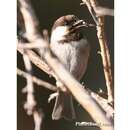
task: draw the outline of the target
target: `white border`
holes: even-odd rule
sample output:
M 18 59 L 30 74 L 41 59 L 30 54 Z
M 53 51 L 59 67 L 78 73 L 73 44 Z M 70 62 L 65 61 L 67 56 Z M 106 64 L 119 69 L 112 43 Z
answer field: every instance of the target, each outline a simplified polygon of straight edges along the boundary
M 115 98 L 116 104 L 115 102 L 116 112 L 115 117 L 116 121 L 115 126 L 115 130 L 129 130 L 130 128 L 130 88 L 130 12 L 130 1 L 128 0 L 116 0 L 115 7 L 116 7 L 115 14 L 115 94 L 116 100 Z
M 16 1 L 10 0 L 2 0 L 0 4 L 0 130 L 16 130 Z

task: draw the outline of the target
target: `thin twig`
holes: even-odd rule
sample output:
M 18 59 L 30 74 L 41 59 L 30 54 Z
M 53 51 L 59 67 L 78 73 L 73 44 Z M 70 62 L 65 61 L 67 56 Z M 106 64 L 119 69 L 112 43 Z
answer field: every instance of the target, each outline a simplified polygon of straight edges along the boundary
M 104 19 L 102 18 L 98 18 L 101 24 L 102 25 L 97 27 L 97 32 L 98 30 L 97 34 L 99 41 L 101 52 L 102 61 L 103 65 L 104 73 L 106 81 L 107 90 L 108 96 L 108 102 L 113 103 L 113 99 L 112 88 L 112 77 L 111 66 L 110 57 L 109 50 L 107 46 L 104 34 Z
M 114 16 L 114 11 L 115 10 L 104 7 L 99 6 L 95 6 L 94 9 L 98 17 L 99 16 L 105 16 L 106 15 L 110 16 Z
M 38 28 L 39 24 L 39 23 L 36 17 L 34 10 L 32 10 L 31 4 L 30 0 L 19 0 L 20 8 L 20 10 L 22 14 L 24 21 L 24 23 L 26 31 L 26 36 L 29 40 L 33 42 L 34 41 L 39 37 L 38 32 L 39 31 L 35 28 Z M 29 10 L 30 12 L 31 10 L 31 16 L 30 14 Z M 26 22 L 25 20 L 26 18 Z
M 32 44 L 28 43 L 20 43 L 20 41 L 18 45 L 17 43 L 17 48 L 22 49 L 38 49 L 43 47 L 43 45 L 36 43 L 30 43 Z
M 31 76 L 30 74 L 23 71 L 17 68 L 17 74 L 25 78 L 28 78 L 26 77 L 30 75 L 32 78 L 32 81 L 38 85 L 53 91 L 56 91 L 57 90 L 56 86 L 53 85 L 38 78 L 32 75 Z
M 34 108 L 36 104 L 36 102 L 34 98 L 34 94 L 33 96 L 34 92 L 33 83 L 31 75 L 27 75 L 26 80 L 27 78 L 27 83 L 26 87 L 27 91 L 27 100 L 25 104 L 24 103 L 24 107 L 27 111 L 27 114 L 30 115 L 32 115 Z M 31 62 L 30 61 L 26 53 L 24 53 L 23 58 L 25 66 L 26 71 L 30 73 L 32 70 Z
M 93 8 L 96 14 L 96 16 L 103 16 L 107 15 L 110 16 L 114 16 L 114 10 L 109 8 L 98 6 L 100 5 L 95 5 L 97 6 L 93 6 Z M 82 5 L 86 5 L 86 0 L 81 0 L 84 2 L 80 3 L 81 7 Z M 87 1 L 88 3 L 88 0 Z
M 53 73 L 51 69 L 50 70 L 50 66 L 49 68 L 48 66 L 36 53 L 31 50 L 26 50 L 26 54 L 27 53 L 29 58 L 32 62 L 32 63 L 42 70 L 42 71 L 47 73 L 49 75 L 53 76 Z M 18 52 L 20 52 L 23 56 L 23 50 L 19 48 L 17 48 Z
M 108 102 L 113 104 L 114 98 L 113 100 L 112 87 L 113 87 L 112 84 L 112 77 L 111 66 L 110 57 L 109 50 L 107 46 L 105 37 L 104 28 L 104 17 L 102 16 L 98 17 L 100 16 L 97 17 L 97 16 L 96 8 L 98 7 L 98 2 L 95 0 L 81 0 L 87 5 L 88 9 L 91 7 L 91 9 L 92 7 L 96 15 L 94 16 L 98 18 L 97 19 L 98 23 L 97 21 L 98 25 L 97 23 L 97 38 L 98 36 L 101 51 L 100 55 L 101 54 L 103 66 L 105 78 L 106 79 L 106 83 L 108 96 Z M 90 10 L 89 10 L 90 12 L 91 14 L 92 12 Z M 94 13 L 92 14 L 94 15 Z
M 104 98 L 98 95 L 98 94 L 87 88 L 87 90 L 90 94 L 100 105 L 106 113 L 106 114 L 109 118 L 113 120 L 114 116 L 114 110 L 112 106 L 108 103 L 107 99 Z
M 97 16 L 96 18 L 96 14 L 94 10 L 91 5 L 90 0 L 82 0 L 83 3 L 82 4 L 84 3 L 88 8 L 89 11 L 92 17 L 96 24 L 96 25 L 100 24 L 98 22 Z
M 35 111 L 33 113 L 34 122 L 35 126 L 35 130 L 40 130 L 41 128 L 42 121 L 44 116 L 43 112 L 39 110 Z

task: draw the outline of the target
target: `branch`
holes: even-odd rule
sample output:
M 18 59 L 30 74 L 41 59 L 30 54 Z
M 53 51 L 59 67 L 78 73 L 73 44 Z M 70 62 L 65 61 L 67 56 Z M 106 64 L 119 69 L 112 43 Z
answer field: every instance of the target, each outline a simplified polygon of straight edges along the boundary
M 113 9 L 109 9 L 104 7 L 98 6 L 96 7 L 95 5 L 94 9 L 97 15 L 98 16 L 102 16 L 106 15 L 110 16 L 114 16 L 114 10 Z
M 27 114 L 29 115 L 33 115 L 34 119 L 35 126 L 35 130 L 40 130 L 41 125 L 42 121 L 42 114 L 37 111 L 36 112 L 35 105 L 36 107 L 36 102 L 34 96 L 34 91 L 33 80 L 31 74 L 28 74 L 27 76 L 26 74 L 27 84 L 25 88 L 27 93 L 27 100 L 25 104 L 24 105 L 24 109 L 27 110 Z M 23 51 L 23 58 L 25 66 L 26 71 L 30 73 L 32 72 L 32 69 L 31 62 L 27 54 L 26 55 L 26 51 L 27 50 Z
M 32 78 L 30 75 L 27 75 L 26 80 L 27 78 L 27 83 L 26 87 L 27 93 L 27 101 L 24 105 L 24 107 L 27 111 L 28 116 L 29 115 L 32 115 L 34 108 L 36 104 L 33 93 L 34 93 L 33 85 Z M 32 70 L 31 62 L 30 61 L 26 53 L 24 53 L 23 58 L 26 70 L 26 71 L 30 73 Z
M 26 50 L 27 55 L 28 53 L 28 57 L 32 62 L 32 63 L 42 70 L 43 71 L 47 73 L 49 75 L 53 76 L 54 75 L 51 69 L 50 70 L 50 66 L 49 68 L 48 66 L 36 53 L 31 50 Z M 23 50 L 19 48 L 16 49 L 23 55 Z M 19 44 L 18 42 L 17 44 Z
M 87 90 L 89 93 L 100 105 L 110 118 L 113 119 L 114 110 L 113 109 L 108 103 L 106 99 L 93 92 L 93 91 L 87 88 Z M 31 74 L 33 82 L 42 87 L 46 88 L 50 90 L 55 91 L 57 90 L 56 86 L 53 85 L 38 78 L 32 75 Z M 19 69 L 17 69 L 17 73 L 20 77 L 21 76 L 25 78 L 29 75 L 31 75 Z
M 30 75 L 32 77 L 32 81 L 38 85 L 53 91 L 56 91 L 57 90 L 56 86 L 53 85 L 38 78 L 23 71 L 17 68 L 17 74 L 25 78 L 28 78 L 26 77 Z
M 34 40 L 37 39 L 40 35 L 38 34 L 38 30 L 35 28 L 38 28 L 39 24 L 39 23 L 36 17 L 34 10 L 32 10 L 31 4 L 30 0 L 18 0 L 18 1 L 20 5 L 20 10 L 22 14 L 24 21 L 25 28 L 26 30 L 26 38 L 27 36 L 28 40 L 32 41 L 36 41 Z M 31 12 L 31 16 L 30 14 Z M 26 18 L 26 22 L 25 20 Z
M 20 51 L 20 49 L 36 49 L 43 48 L 43 45 L 35 43 L 30 43 L 32 44 L 28 43 L 20 43 L 20 41 L 18 45 L 17 43 L 17 47 Z
M 98 16 L 98 17 L 97 16 L 97 13 L 95 9 L 96 7 L 97 9 L 98 2 L 95 0 L 82 0 L 83 2 L 84 3 L 85 3 L 89 10 L 90 7 L 93 8 L 94 12 L 93 15 L 95 14 L 95 16 L 94 17 L 97 17 L 97 20 L 98 21 L 97 24 L 97 36 L 99 40 L 99 43 L 101 51 L 100 53 L 102 58 L 103 68 L 106 82 L 108 97 L 108 102 L 113 104 L 114 100 L 113 98 L 112 87 L 113 89 L 112 82 L 112 76 L 111 67 L 110 56 L 108 47 L 106 43 L 105 35 L 104 30 L 104 17 Z
M 26 26 L 24 27 L 28 28 L 32 27 L 34 29 L 30 29 L 33 30 L 35 30 L 34 32 L 37 32 L 36 37 L 33 32 L 33 31 L 32 32 L 32 34 L 26 36 L 31 40 L 29 41 L 31 41 L 43 44 L 43 56 L 49 66 L 53 71 L 56 75 L 61 81 L 70 91 L 75 98 L 92 117 L 97 123 L 100 123 L 104 125 L 100 126 L 99 127 L 103 130 L 113 130 L 113 125 L 111 121 L 106 117 L 105 113 L 101 107 L 98 104 L 90 95 L 89 93 L 82 88 L 83 86 L 69 73 L 59 61 L 52 53 L 49 47 L 49 43 L 45 41 L 37 30 L 33 17 L 34 15 L 31 7 L 26 0 L 19 0 L 22 7 L 24 11 L 22 11 L 23 16 L 29 15 L 28 18 L 24 17 L 25 24 Z M 25 30 L 28 31 L 27 34 L 28 34 L 31 32 L 27 29 Z M 33 35 L 35 36 L 33 38 Z M 29 6 L 30 8 L 27 7 Z M 31 24 L 33 25 L 29 25 L 30 24 Z M 30 37 L 31 35 L 32 37 Z M 25 3 L 27 4 L 24 4 Z
M 92 16 L 93 19 L 98 26 L 98 23 L 99 25 L 98 20 L 96 16 L 96 14 L 94 10 L 91 5 L 90 0 L 82 0 L 83 4 L 82 2 L 81 5 L 84 4 L 87 6 L 89 11 Z
M 103 16 L 107 15 L 110 16 L 114 16 L 114 11 L 115 10 L 104 7 L 102 7 L 98 5 L 94 5 L 96 6 L 93 6 L 93 8 L 96 14 L 96 16 Z M 87 7 L 88 5 L 88 1 L 91 2 L 89 0 L 85 1 L 87 0 L 81 0 L 84 2 L 79 5 L 85 5 L 87 2 Z M 91 8 L 91 7 L 92 6 L 88 7 Z
M 90 94 L 100 105 L 106 113 L 107 117 L 111 119 L 112 121 L 114 117 L 114 111 L 113 107 L 109 104 L 108 105 L 108 101 L 104 98 L 100 96 L 94 92 L 87 88 L 87 90 Z
M 35 126 L 35 130 L 40 130 L 41 128 L 42 118 L 43 120 L 44 115 L 42 111 L 38 110 L 36 111 L 35 112 L 34 110 L 33 115 Z

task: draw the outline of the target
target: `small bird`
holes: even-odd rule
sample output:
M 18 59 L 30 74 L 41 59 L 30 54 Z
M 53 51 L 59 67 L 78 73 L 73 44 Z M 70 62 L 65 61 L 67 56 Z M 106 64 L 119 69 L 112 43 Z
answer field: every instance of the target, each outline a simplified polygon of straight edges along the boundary
M 66 69 L 79 81 L 80 81 L 83 76 L 85 72 L 87 67 L 88 59 L 90 51 L 90 46 L 86 38 L 81 32 L 81 28 L 87 26 L 86 22 L 83 20 L 77 19 L 79 18 L 74 15 L 65 15 L 67 16 L 63 16 L 56 20 L 53 25 L 51 35 L 51 43 L 50 45 L 51 49 L 55 56 L 57 56 Z M 76 118 L 75 110 L 74 109 L 72 96 L 69 91 L 57 78 L 56 84 L 59 89 L 56 99 L 54 107 L 52 114 L 52 118 L 53 120 L 57 120 L 61 118 L 64 118 L 68 120 L 72 120 Z

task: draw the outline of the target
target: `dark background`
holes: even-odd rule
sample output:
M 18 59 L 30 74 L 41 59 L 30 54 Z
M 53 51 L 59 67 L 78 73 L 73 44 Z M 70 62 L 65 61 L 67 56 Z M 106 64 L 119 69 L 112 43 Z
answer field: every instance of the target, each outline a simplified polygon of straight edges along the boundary
M 74 14 L 80 18 L 80 19 L 84 19 L 88 21 L 90 23 L 94 23 L 94 22 L 89 13 L 86 6 L 80 6 L 81 0 L 32 0 L 32 3 L 37 16 L 40 22 L 40 29 L 48 29 L 50 33 L 53 22 L 58 18 L 64 15 L 70 14 Z M 71 122 L 67 121 L 63 119 L 56 121 L 51 120 L 51 115 L 55 101 L 51 101 L 51 103 L 47 103 L 48 96 L 53 92 L 39 86 L 38 87 L 35 83 L 35 97 L 38 103 L 37 107 L 42 109 L 43 110 L 45 115 L 42 127 L 45 130 L 98 130 L 98 128 L 94 127 L 76 127 L 75 124 L 76 121 L 86 122 L 93 121 L 89 115 L 82 107 L 78 105 L 79 104 L 75 101 L 74 100 L 75 111 L 76 109 L 77 118 L 75 121 Z M 101 88 L 105 92 L 106 92 L 106 88 L 103 70 L 102 67 L 102 62 L 101 57 L 97 52 L 99 51 L 99 47 L 98 40 L 96 36 L 96 32 L 95 28 L 90 28 L 92 29 L 87 29 L 83 30 L 89 41 L 91 46 L 91 52 L 90 56 L 87 70 L 85 75 L 82 80 L 86 86 L 96 92 Z M 18 76 L 17 79 L 17 130 L 33 130 L 34 128 L 34 124 L 32 116 L 28 116 L 23 108 L 23 104 L 25 103 L 26 99 L 26 94 L 21 93 L 22 88 L 26 85 L 26 81 L 25 79 Z M 105 19 L 105 30 L 107 42 L 108 46 L 110 50 L 112 69 L 112 73 L 114 78 L 114 19 L 115 18 L 106 16 Z M 47 75 L 41 71 L 35 66 L 33 64 L 33 75 L 34 75 L 42 79 L 52 83 L 55 84 L 55 80 Z M 114 2 L 109 0 L 99 0 L 100 5 L 112 8 L 114 7 Z M 25 70 L 24 69 L 22 57 L 18 52 L 17 61 L 17 65 L 19 69 Z

